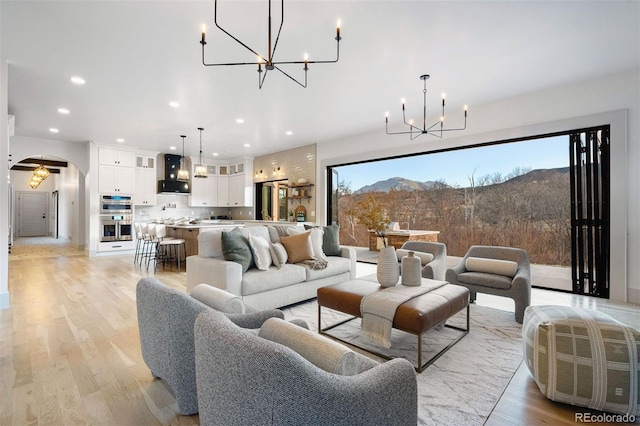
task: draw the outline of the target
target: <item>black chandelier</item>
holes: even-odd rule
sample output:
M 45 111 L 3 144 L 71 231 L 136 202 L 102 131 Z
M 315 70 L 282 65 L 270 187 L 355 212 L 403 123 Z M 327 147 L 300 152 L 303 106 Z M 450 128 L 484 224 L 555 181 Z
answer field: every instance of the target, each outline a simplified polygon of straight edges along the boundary
M 259 89 L 261 89 L 268 71 L 277 70 L 304 88 L 307 88 L 307 78 L 308 64 L 317 63 L 336 63 L 339 59 L 339 43 L 341 39 L 340 32 L 340 21 L 338 21 L 336 32 L 336 60 L 310 61 L 305 54 L 303 61 L 274 61 L 274 57 L 284 21 L 284 0 L 281 0 L 281 20 L 275 42 L 272 44 L 271 0 L 268 3 L 268 53 L 266 57 L 258 53 L 253 49 L 241 41 L 219 25 L 217 19 L 217 7 L 218 1 L 214 0 L 214 22 L 215 26 L 249 51 L 256 57 L 256 62 L 213 63 L 205 63 L 205 42 L 206 27 L 202 25 L 202 37 L 200 43 L 202 46 L 202 63 L 206 66 L 225 66 L 248 65 L 257 65 Z M 304 84 L 299 81 L 278 66 L 287 64 L 303 64 L 304 76 Z M 264 64 L 264 75 L 262 67 Z
M 387 135 L 410 134 L 410 140 L 412 140 L 423 134 L 431 135 L 442 138 L 444 132 L 456 131 L 466 129 L 467 117 L 467 105 L 464 106 L 464 126 L 460 128 L 444 128 L 445 110 L 445 94 L 442 94 L 442 112 L 439 120 L 427 128 L 427 100 L 426 98 L 427 94 L 426 81 L 430 78 L 430 74 L 420 75 L 420 79 L 424 81 L 423 98 L 423 127 L 421 128 L 414 126 L 413 120 L 406 121 L 405 110 L 405 100 L 401 99 L 402 107 L 403 123 L 409 127 L 409 131 L 391 132 L 389 130 L 389 115 L 387 112 L 385 117 L 386 125 L 386 131 Z

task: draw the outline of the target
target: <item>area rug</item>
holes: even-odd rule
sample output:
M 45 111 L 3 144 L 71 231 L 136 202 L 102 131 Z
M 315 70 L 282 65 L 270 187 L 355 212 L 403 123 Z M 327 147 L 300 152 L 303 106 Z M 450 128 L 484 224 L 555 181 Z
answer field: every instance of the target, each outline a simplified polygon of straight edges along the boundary
M 418 425 L 481 425 L 485 422 L 522 360 L 521 325 L 515 322 L 513 313 L 471 304 L 470 332 L 460 341 L 420 374 L 417 374 L 418 392 Z M 392 335 L 392 348 L 388 350 L 375 346 L 377 352 L 408 358 L 415 364 L 417 357 L 417 337 L 394 329 Z M 441 327 L 427 332 L 423 337 L 423 356 L 427 359 L 450 341 L 459 331 Z M 311 330 L 317 332 L 317 304 L 315 300 L 283 309 L 286 319 L 299 318 L 307 321 Z M 346 340 L 352 340 L 359 345 L 366 346 L 359 333 L 359 320 L 354 320 L 330 331 Z M 341 313 L 323 308 L 322 317 L 323 328 L 348 317 Z M 450 319 L 448 324 L 465 327 L 466 315 L 464 310 Z

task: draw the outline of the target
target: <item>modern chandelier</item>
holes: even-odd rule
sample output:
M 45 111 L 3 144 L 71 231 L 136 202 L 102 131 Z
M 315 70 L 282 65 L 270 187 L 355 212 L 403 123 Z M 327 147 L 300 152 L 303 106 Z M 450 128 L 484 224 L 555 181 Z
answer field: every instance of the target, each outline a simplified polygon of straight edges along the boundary
M 29 183 L 29 184 L 32 189 L 36 189 L 40 184 L 44 180 L 48 177 L 50 173 L 48 169 L 43 165 L 45 164 L 41 164 L 36 168 L 34 169 L 33 174 Z
M 182 139 L 182 155 L 180 159 L 180 163 L 178 172 L 177 173 L 177 180 L 182 181 L 188 181 L 189 179 L 189 170 L 185 167 L 184 150 L 185 141 L 186 135 L 179 135 Z
M 427 90 L 426 83 L 430 76 L 427 74 L 420 76 L 420 79 L 424 81 L 423 98 L 423 127 L 421 128 L 415 126 L 412 120 L 407 121 L 405 113 L 405 100 L 401 99 L 402 107 L 403 123 L 409 127 L 409 131 L 389 132 L 389 114 L 385 113 L 386 129 L 387 135 L 410 134 L 410 140 L 412 140 L 423 134 L 431 135 L 442 138 L 444 132 L 456 131 L 466 129 L 467 117 L 467 105 L 464 106 L 464 126 L 459 128 L 444 128 L 445 112 L 445 93 L 442 94 L 442 112 L 439 120 L 427 128 Z
M 205 128 L 196 128 L 199 130 L 200 134 L 200 143 L 199 160 L 199 164 L 196 165 L 194 172 L 194 177 L 197 178 L 207 178 L 207 168 L 204 162 L 202 148 L 202 132 Z
M 341 39 L 340 32 L 340 21 L 338 21 L 336 32 L 336 60 L 310 61 L 305 53 L 304 60 L 298 61 L 275 61 L 274 58 L 284 21 L 284 0 L 281 0 L 281 20 L 275 40 L 272 44 L 272 29 L 271 0 L 268 1 L 268 29 L 267 34 L 268 38 L 267 55 L 262 55 L 230 33 L 219 25 L 217 19 L 217 10 L 218 0 L 214 0 L 214 22 L 215 26 L 242 46 L 253 54 L 256 58 L 255 62 L 210 63 L 205 63 L 205 45 L 207 44 L 205 40 L 206 28 L 204 24 L 202 27 L 202 37 L 200 43 L 202 46 L 202 63 L 206 66 L 220 66 L 257 65 L 259 90 L 263 86 L 267 73 L 275 69 L 283 74 L 290 79 L 304 88 L 307 88 L 307 79 L 308 65 L 315 63 L 336 63 L 339 59 L 339 43 Z M 299 81 L 283 70 L 280 66 L 289 64 L 303 64 L 304 76 L 304 84 Z M 264 64 L 264 75 L 262 67 Z

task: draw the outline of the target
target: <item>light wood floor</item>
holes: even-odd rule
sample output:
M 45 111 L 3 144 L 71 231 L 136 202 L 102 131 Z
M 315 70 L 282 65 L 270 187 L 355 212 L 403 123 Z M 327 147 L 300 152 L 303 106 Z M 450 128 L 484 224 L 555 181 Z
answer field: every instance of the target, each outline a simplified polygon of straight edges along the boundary
M 89 258 L 85 256 L 29 257 L 27 248 L 22 247 L 19 257 L 10 255 L 9 266 L 10 309 L 0 310 L 0 425 L 156 425 L 160 424 L 199 425 L 198 416 L 180 416 L 170 391 L 163 381 L 153 379 L 142 358 L 140 351 L 135 303 L 135 286 L 139 278 L 154 274 L 133 264 L 131 255 L 123 255 Z M 541 395 L 526 368 L 521 365 L 486 423 L 492 425 L 574 424 L 575 413 L 588 410 L 551 402 Z M 566 304 L 599 309 L 622 321 L 640 328 L 640 314 L 636 306 L 611 303 L 607 301 L 542 290 L 533 290 L 533 304 Z M 155 276 L 168 286 L 185 291 L 186 273 L 159 269 Z M 479 295 L 476 303 L 501 309 L 514 310 L 510 299 Z M 358 276 L 375 272 L 375 265 L 358 264 Z M 61 252 L 68 253 L 69 247 L 57 245 Z M 48 250 L 56 250 L 55 244 Z

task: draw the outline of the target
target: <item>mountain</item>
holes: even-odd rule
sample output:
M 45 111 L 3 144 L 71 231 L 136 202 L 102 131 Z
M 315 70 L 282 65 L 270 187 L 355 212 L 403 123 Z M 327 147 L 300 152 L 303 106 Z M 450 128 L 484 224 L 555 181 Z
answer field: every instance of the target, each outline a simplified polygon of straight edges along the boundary
M 370 192 L 388 192 L 392 189 L 409 191 L 418 190 L 428 190 L 433 188 L 435 182 L 430 181 L 424 182 L 420 182 L 400 177 L 393 177 L 383 181 L 379 181 L 373 184 L 365 186 L 355 191 L 355 194 L 360 194 Z
M 411 191 L 418 190 L 428 190 L 433 189 L 436 182 L 432 181 L 421 182 L 399 177 L 395 177 L 376 182 L 370 185 L 366 185 L 354 192 L 356 194 L 361 194 L 371 192 L 389 192 L 391 189 Z M 551 175 L 558 174 L 568 174 L 570 170 L 568 166 L 563 168 L 541 169 L 532 170 L 524 174 L 499 183 L 500 184 L 522 182 L 543 181 L 548 180 Z

